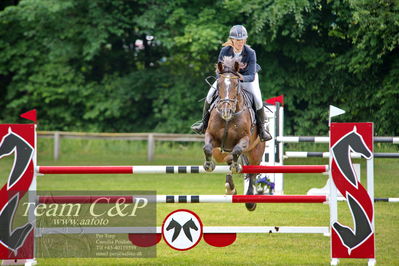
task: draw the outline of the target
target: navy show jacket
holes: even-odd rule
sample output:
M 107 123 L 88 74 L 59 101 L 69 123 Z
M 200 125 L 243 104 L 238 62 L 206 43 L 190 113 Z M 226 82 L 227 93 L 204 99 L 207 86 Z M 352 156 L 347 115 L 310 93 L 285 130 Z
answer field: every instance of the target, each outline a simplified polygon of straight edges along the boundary
M 254 81 L 255 77 L 255 73 L 259 72 L 262 68 L 257 64 L 256 59 L 256 54 L 255 50 L 254 50 L 247 45 L 244 45 L 243 49 L 241 53 L 241 62 L 247 65 L 244 67 L 246 68 L 240 69 L 239 73 L 242 74 L 243 78 L 243 82 L 250 82 Z M 232 46 L 226 46 L 221 49 L 218 59 L 218 62 L 222 62 L 224 56 L 230 56 L 234 57 L 234 50 Z

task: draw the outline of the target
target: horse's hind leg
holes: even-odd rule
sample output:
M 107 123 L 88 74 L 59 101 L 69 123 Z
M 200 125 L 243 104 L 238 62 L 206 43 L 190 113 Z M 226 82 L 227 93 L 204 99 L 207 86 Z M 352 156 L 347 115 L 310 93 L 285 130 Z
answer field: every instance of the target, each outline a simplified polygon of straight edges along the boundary
M 254 195 L 255 193 L 255 184 L 256 174 L 245 174 L 244 185 L 244 189 L 245 195 Z M 256 208 L 257 203 L 246 203 L 245 205 L 248 211 L 254 211 Z
M 256 145 L 254 149 L 253 149 L 247 153 L 246 153 L 248 160 L 248 164 L 251 165 L 258 165 L 261 163 L 265 148 L 265 143 L 263 142 L 261 142 Z M 257 191 L 256 186 L 256 182 L 257 178 L 259 178 L 263 176 L 259 174 L 253 174 L 252 181 L 251 181 L 253 185 L 254 190 L 254 194 L 262 194 L 264 193 L 264 189 L 261 191 Z
M 254 195 L 255 193 L 255 184 L 256 174 L 245 174 L 244 177 L 244 194 L 247 195 Z M 245 205 L 248 211 L 254 211 L 256 208 L 256 203 L 246 203 Z M 248 158 L 244 155 L 241 156 L 243 164 L 243 165 L 247 165 L 250 163 L 249 162 Z
M 226 177 L 226 184 L 225 182 L 226 193 L 224 194 L 229 195 L 236 195 L 237 193 L 233 180 L 233 176 L 231 174 L 227 174 Z

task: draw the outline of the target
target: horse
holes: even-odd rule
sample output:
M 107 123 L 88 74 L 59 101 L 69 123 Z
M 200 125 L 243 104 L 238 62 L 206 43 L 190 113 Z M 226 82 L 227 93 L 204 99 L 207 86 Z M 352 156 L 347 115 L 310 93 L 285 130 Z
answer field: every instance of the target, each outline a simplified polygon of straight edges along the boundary
M 224 57 L 222 62 L 217 63 L 217 69 L 218 77 L 216 82 L 217 86 L 217 100 L 210 114 L 208 125 L 205 132 L 205 144 L 203 147 L 205 158 L 204 169 L 210 172 L 214 170 L 215 166 L 213 158 L 219 163 L 225 162 L 229 165 L 232 173 L 240 173 L 241 167 L 238 161 L 240 159 L 244 165 L 259 165 L 265 150 L 265 143 L 260 141 L 255 123 L 253 121 L 251 114 L 251 109 L 245 101 L 244 93 L 240 85 L 240 76 L 239 71 L 241 62 L 231 57 Z M 257 174 L 245 174 L 245 195 L 254 195 L 254 185 Z M 227 174 L 225 183 L 226 193 L 231 195 L 237 193 L 231 174 Z M 246 207 L 250 212 L 256 209 L 256 203 L 246 203 Z

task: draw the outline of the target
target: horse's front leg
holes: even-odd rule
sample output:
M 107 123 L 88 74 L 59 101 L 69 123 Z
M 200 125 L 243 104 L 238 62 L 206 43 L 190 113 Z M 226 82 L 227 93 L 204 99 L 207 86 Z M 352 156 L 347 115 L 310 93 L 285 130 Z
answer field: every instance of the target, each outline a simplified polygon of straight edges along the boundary
M 205 161 L 203 166 L 206 172 L 212 172 L 215 168 L 215 164 L 212 159 L 213 143 L 214 140 L 212 135 L 206 132 L 205 135 L 205 144 L 203 147 L 203 149 L 205 157 Z
M 241 138 L 239 142 L 236 144 L 231 153 L 232 157 L 233 157 L 232 162 L 231 166 L 230 164 L 230 169 L 232 172 L 233 173 L 240 173 L 242 169 L 242 168 L 238 163 L 238 159 L 244 150 L 248 147 L 249 143 L 249 136 L 244 136 L 246 137 Z

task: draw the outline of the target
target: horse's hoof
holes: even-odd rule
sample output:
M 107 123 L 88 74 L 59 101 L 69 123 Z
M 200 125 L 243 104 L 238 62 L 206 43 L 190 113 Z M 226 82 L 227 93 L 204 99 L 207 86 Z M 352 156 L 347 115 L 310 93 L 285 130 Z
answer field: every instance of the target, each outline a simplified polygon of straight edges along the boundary
M 206 172 L 212 172 L 215 168 L 215 163 L 212 161 L 205 161 L 205 162 L 203 166 Z
M 230 171 L 234 174 L 241 173 L 242 169 L 242 166 L 240 164 L 236 163 L 232 163 L 230 166 Z
M 235 188 L 231 189 L 231 187 L 229 183 L 225 183 L 225 189 L 226 187 L 225 194 L 226 195 L 236 195 L 237 193 L 236 189 Z
M 245 203 L 245 205 L 248 211 L 254 211 L 256 208 L 257 204 L 255 203 Z

